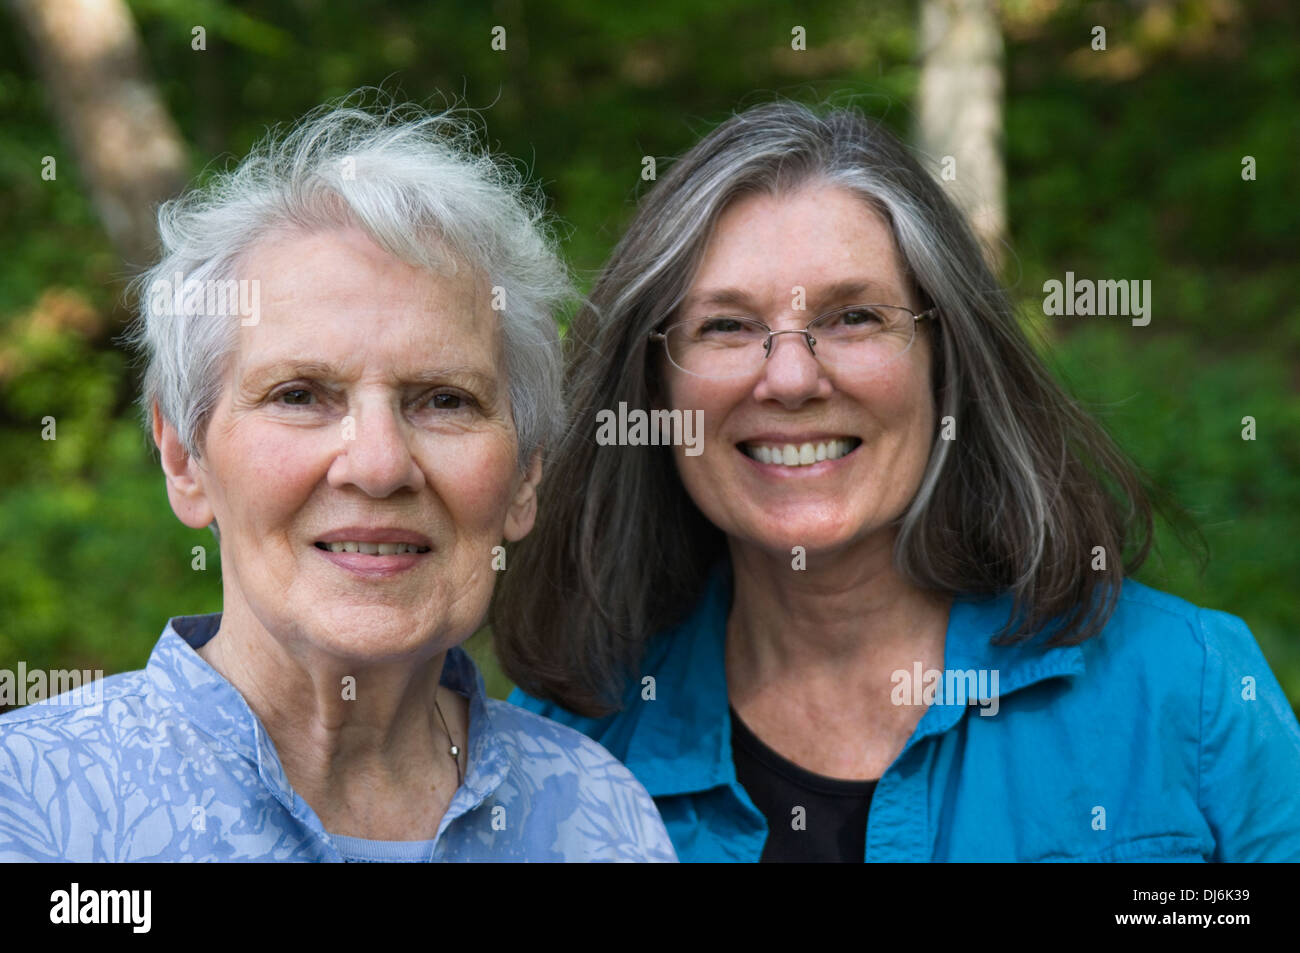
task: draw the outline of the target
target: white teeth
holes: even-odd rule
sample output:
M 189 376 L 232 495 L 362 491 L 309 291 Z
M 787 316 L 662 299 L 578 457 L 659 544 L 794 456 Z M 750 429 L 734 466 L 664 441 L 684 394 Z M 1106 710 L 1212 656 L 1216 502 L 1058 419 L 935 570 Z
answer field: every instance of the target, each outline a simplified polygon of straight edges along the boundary
M 856 444 L 850 439 L 834 439 L 814 444 L 810 442 L 797 446 L 792 444 L 774 445 L 743 445 L 746 454 L 762 463 L 767 463 L 792 467 L 807 466 L 826 460 L 835 460 L 845 456 Z
M 342 542 L 333 542 L 325 544 L 330 551 L 337 553 L 345 552 L 375 555 L 393 555 L 407 553 L 417 553 L 421 551 L 421 547 L 412 544 L 398 543 L 376 543 L 344 541 Z

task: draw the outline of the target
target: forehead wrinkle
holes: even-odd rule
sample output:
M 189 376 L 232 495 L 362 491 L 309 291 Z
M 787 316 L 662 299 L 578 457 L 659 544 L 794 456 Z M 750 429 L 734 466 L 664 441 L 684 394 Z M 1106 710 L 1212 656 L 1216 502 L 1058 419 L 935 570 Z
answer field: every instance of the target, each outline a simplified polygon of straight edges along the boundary
M 268 317 L 275 318 L 280 311 L 295 312 L 317 310 L 327 313 L 343 310 L 360 315 L 388 316 L 418 313 L 431 317 L 470 315 L 477 318 L 491 311 L 487 306 L 490 293 L 487 277 L 466 266 L 456 271 L 447 272 L 424 269 L 381 277 L 369 276 L 375 280 L 354 283 L 331 280 L 325 287 L 302 279 L 284 283 L 264 282 L 270 286 L 263 295 L 263 308 L 272 307 Z
M 855 278 L 836 282 L 818 287 L 810 293 L 810 302 L 816 302 L 821 306 L 833 306 L 837 304 L 865 304 L 896 305 L 902 302 L 901 291 L 892 285 L 874 281 L 870 279 L 859 279 Z
M 816 309 L 836 303 L 851 304 L 897 304 L 901 299 L 899 291 L 888 285 L 864 278 L 859 278 L 836 281 L 829 284 L 815 285 L 808 289 L 808 303 Z M 688 296 L 683 303 L 683 308 L 700 307 L 725 307 L 729 306 L 746 307 L 754 305 L 754 298 L 744 289 L 732 287 L 723 287 Z M 865 300 L 862 296 L 869 296 L 872 300 Z

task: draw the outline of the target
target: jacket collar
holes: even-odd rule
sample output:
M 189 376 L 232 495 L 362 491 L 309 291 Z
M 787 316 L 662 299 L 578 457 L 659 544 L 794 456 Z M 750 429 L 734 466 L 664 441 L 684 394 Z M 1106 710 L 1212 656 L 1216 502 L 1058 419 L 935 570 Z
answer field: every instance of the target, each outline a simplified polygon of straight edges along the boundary
M 655 677 L 656 702 L 642 701 L 640 678 L 628 704 L 641 709 L 628 745 L 625 762 L 653 797 L 692 793 L 737 783 L 731 749 L 729 706 L 725 670 L 725 634 L 732 593 L 731 566 L 725 561 L 714 568 L 703 594 L 688 619 L 652 640 L 641 675 Z M 945 641 L 945 670 L 998 672 L 997 686 L 987 676 L 989 702 L 1046 679 L 1083 673 L 1085 667 L 1083 650 L 1078 646 L 1046 647 L 1051 628 L 1028 641 L 1006 646 L 991 645 L 990 638 L 1009 620 L 1012 602 L 1010 595 L 953 599 Z M 926 737 L 947 732 L 966 714 L 966 704 L 931 704 L 903 750 Z

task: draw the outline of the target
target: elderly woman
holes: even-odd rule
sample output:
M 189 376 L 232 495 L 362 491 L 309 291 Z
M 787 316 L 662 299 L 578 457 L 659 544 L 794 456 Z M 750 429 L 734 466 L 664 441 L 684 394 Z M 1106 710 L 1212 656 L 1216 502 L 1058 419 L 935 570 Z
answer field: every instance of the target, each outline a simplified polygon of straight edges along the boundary
M 568 290 L 566 274 L 540 227 L 540 211 L 515 174 L 473 146 L 472 131 L 443 116 L 324 107 L 283 139 L 270 138 L 233 172 L 162 209 L 163 258 L 144 278 L 138 339 L 149 357 L 144 394 L 173 512 L 188 526 L 217 531 L 222 563 L 223 612 L 170 619 L 144 670 L 107 678 L 94 704 L 53 699 L 0 719 L 0 860 L 673 860 L 672 844 L 646 791 L 607 751 L 578 732 L 486 696 L 481 675 L 459 645 L 485 621 L 503 542 L 521 539 L 534 524 L 542 451 L 561 419 L 559 345 L 550 310 Z
M 574 326 L 569 391 L 576 420 L 542 486 L 539 527 L 516 551 L 494 614 L 502 664 L 524 691 L 511 699 L 583 730 L 627 763 L 655 799 L 682 860 L 1300 860 L 1300 726 L 1247 627 L 1237 617 L 1197 607 L 1129 579 L 1150 544 L 1151 507 L 1136 470 L 1053 380 L 1031 348 L 961 216 L 912 156 L 884 129 L 847 110 L 825 114 L 779 102 L 736 115 L 683 156 L 647 195 Z M 625 446 L 595 439 L 602 410 L 650 420 L 654 436 L 628 425 Z M 678 420 L 703 422 L 702 448 L 675 429 Z

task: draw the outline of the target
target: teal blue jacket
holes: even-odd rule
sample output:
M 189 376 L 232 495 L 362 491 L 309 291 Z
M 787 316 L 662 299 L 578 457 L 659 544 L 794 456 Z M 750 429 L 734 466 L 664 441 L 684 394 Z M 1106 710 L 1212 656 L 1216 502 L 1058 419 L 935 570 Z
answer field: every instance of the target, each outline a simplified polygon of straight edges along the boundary
M 1128 580 L 1104 632 L 1080 645 L 1047 648 L 1044 636 L 1012 646 L 991 646 L 989 639 L 1009 617 L 1010 597 L 953 602 L 946 636 L 944 684 L 953 690 L 937 692 L 900 754 L 880 777 L 870 808 L 865 853 L 866 861 L 1195 861 L 1300 860 L 1300 724 L 1245 623 Z M 638 677 L 628 683 L 621 711 L 595 720 L 516 691 L 509 700 L 589 735 L 625 763 L 654 798 L 681 861 L 758 861 L 768 825 L 735 777 L 724 660 L 725 625 L 731 601 L 730 567 L 716 569 L 702 598 L 685 622 L 652 638 Z M 991 673 L 972 691 L 958 672 Z

